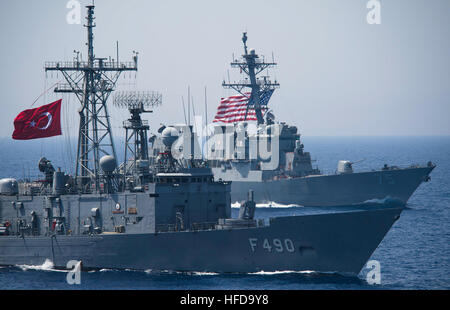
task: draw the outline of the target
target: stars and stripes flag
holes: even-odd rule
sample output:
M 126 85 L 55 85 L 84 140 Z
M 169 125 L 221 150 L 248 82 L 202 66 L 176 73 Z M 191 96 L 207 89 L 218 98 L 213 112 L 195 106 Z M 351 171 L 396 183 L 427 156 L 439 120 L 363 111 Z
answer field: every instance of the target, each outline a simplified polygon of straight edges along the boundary
M 252 107 L 247 108 L 252 93 L 246 93 L 243 95 L 237 95 L 226 98 L 222 98 L 215 118 L 212 122 L 232 123 L 246 121 L 257 121 L 256 113 L 254 108 Z M 274 91 L 273 89 L 263 91 L 260 96 L 260 102 L 261 108 L 263 115 L 267 110 L 267 105 Z

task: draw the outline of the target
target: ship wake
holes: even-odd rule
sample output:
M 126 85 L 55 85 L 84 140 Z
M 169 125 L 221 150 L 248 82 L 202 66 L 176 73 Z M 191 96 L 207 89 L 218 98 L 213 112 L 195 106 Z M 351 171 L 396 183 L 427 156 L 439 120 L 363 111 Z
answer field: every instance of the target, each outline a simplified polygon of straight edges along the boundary
M 303 207 L 302 205 L 292 204 L 287 205 L 274 202 L 270 202 L 268 203 L 264 203 L 256 204 L 256 207 L 259 208 L 278 208 L 283 209 L 294 208 Z M 242 203 L 236 202 L 231 205 L 233 209 L 234 208 L 240 208 Z

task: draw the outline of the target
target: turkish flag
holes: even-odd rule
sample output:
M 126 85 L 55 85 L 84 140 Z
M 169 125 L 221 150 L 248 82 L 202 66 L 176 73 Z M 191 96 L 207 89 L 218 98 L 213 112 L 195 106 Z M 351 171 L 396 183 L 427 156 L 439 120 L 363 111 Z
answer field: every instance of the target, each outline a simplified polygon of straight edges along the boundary
M 22 112 L 15 118 L 14 123 L 15 129 L 12 137 L 16 140 L 27 140 L 57 136 L 62 134 L 60 120 L 60 115 L 62 99 L 61 99 L 50 104 L 42 106 L 38 108 L 26 110 Z

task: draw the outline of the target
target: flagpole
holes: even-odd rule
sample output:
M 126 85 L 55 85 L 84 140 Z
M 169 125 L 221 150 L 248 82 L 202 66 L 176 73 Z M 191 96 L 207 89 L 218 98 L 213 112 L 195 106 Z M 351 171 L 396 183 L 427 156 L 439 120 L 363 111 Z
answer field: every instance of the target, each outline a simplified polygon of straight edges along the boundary
M 190 119 L 190 86 L 188 86 L 188 126 L 190 127 L 191 124 Z
M 182 97 L 182 103 L 184 115 L 185 124 L 187 124 L 186 113 L 185 105 L 183 95 Z
M 205 86 L 205 128 L 208 124 L 208 119 L 207 104 L 207 86 Z

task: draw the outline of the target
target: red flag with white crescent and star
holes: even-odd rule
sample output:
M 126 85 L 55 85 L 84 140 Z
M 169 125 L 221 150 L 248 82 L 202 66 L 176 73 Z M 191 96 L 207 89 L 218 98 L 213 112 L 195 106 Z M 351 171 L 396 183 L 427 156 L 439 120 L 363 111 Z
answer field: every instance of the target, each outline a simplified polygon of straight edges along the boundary
M 62 99 L 61 99 L 50 104 L 33 109 L 26 110 L 22 112 L 15 118 L 14 123 L 15 129 L 12 138 L 16 140 L 27 140 L 43 138 L 61 135 L 60 115 Z

